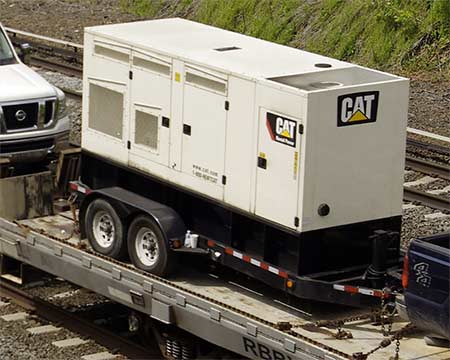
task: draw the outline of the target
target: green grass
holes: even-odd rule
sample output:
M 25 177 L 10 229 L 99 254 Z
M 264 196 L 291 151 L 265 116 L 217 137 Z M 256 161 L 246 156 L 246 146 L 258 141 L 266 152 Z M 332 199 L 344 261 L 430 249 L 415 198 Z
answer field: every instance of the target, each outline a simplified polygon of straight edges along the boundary
M 375 68 L 407 74 L 421 72 L 436 78 L 450 79 L 450 0 L 326 0 L 318 1 L 296 0 L 121 0 L 121 6 L 127 11 L 146 18 L 174 17 L 178 16 L 257 37 Z

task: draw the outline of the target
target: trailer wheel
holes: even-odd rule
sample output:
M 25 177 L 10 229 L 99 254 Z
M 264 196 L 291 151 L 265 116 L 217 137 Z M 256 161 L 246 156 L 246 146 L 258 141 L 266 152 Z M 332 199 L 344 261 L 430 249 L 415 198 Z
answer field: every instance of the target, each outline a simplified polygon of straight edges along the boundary
M 108 201 L 101 199 L 96 199 L 88 205 L 85 217 L 85 228 L 88 240 L 92 247 L 97 252 L 115 259 L 120 259 L 124 257 L 126 253 L 125 236 L 124 228 L 121 220 L 113 206 Z
M 128 235 L 128 253 L 133 264 L 140 269 L 154 274 L 160 276 L 166 276 L 171 272 L 173 265 L 173 259 L 175 255 L 168 247 L 164 235 L 159 227 L 153 219 L 145 215 L 140 215 L 134 219 L 129 228 Z

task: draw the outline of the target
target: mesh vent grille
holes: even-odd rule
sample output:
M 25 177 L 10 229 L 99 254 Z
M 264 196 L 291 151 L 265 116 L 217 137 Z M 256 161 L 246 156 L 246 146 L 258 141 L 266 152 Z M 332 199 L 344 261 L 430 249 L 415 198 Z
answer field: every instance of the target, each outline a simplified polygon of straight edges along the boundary
M 212 80 L 208 78 L 200 76 L 190 72 L 186 72 L 186 82 L 189 83 L 203 87 L 217 92 L 224 93 L 226 92 L 226 84 L 221 82 Z
M 135 143 L 138 144 L 144 145 L 153 149 L 156 150 L 158 145 L 158 116 L 139 111 L 136 111 L 136 120 Z
M 94 84 L 90 84 L 89 93 L 89 126 L 90 128 L 120 139 L 122 138 L 123 114 L 123 94 Z
M 143 59 L 138 57 L 134 57 L 133 60 L 133 65 L 136 66 L 140 67 L 147 70 L 165 75 L 169 76 L 170 74 L 170 66 L 162 64 L 152 61 Z
M 125 53 L 120 52 L 100 45 L 95 45 L 94 49 L 94 53 L 98 55 L 103 56 L 122 62 L 128 63 L 129 61 L 129 55 Z

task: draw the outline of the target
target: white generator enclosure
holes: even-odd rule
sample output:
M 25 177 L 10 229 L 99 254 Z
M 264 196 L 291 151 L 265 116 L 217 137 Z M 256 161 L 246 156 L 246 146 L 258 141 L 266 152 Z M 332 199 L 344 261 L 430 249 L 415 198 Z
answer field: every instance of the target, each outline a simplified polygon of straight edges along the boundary
M 287 228 L 300 232 L 401 215 L 403 171 L 408 98 L 408 80 L 403 78 L 302 51 L 181 19 L 158 20 L 87 28 L 85 34 L 83 128 L 82 145 L 85 150 L 203 195 Z

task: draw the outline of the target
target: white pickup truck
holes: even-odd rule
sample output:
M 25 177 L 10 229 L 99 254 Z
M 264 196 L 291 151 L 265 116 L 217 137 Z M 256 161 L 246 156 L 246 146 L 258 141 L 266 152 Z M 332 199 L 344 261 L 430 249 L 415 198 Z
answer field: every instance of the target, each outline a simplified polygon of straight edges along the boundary
M 65 107 L 65 95 L 61 90 L 50 84 L 34 71 L 22 63 L 0 23 L 0 158 L 9 158 L 11 162 L 24 161 L 35 161 L 45 159 L 47 155 L 68 142 L 70 123 Z

